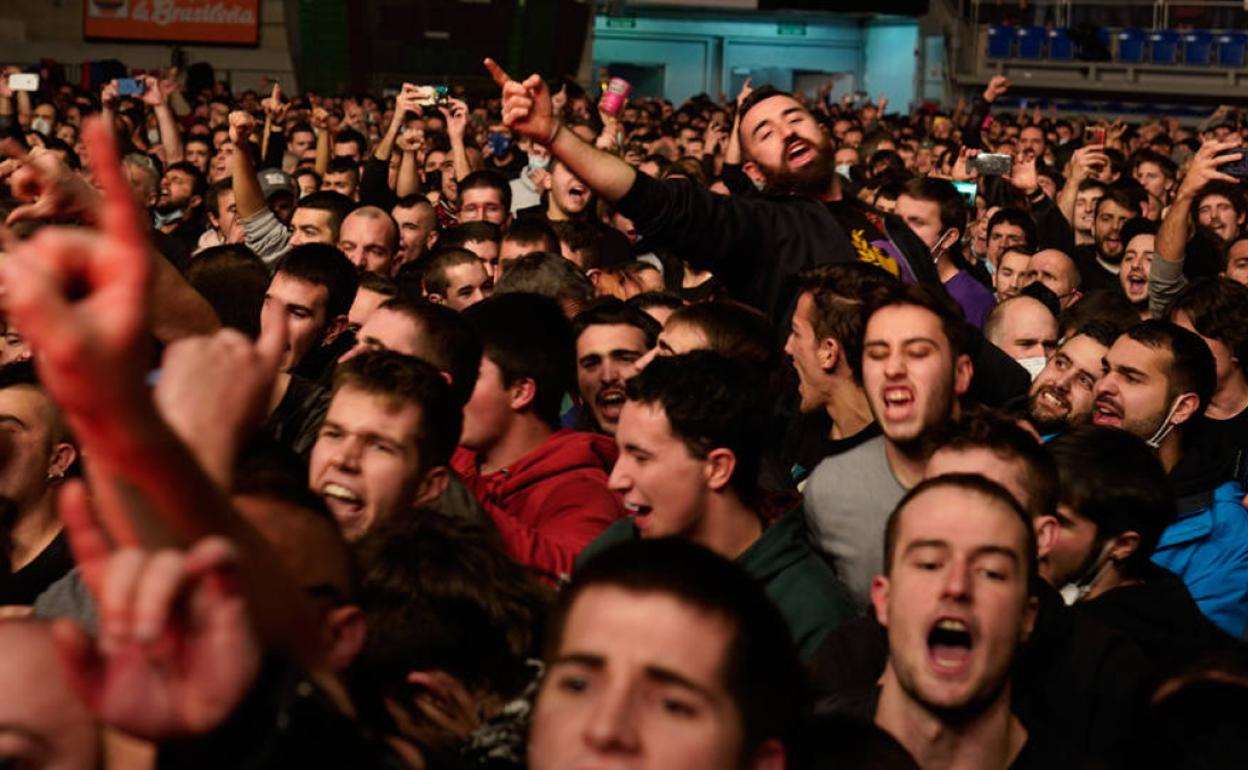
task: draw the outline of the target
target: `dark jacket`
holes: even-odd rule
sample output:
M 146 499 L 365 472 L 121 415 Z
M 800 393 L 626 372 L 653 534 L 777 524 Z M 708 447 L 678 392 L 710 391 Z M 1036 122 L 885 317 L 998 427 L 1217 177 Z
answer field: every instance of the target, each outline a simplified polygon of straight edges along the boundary
M 831 630 L 853 616 L 853 609 L 845 590 L 830 568 L 813 550 L 806 539 L 803 513 L 799 508 L 790 511 L 764 530 L 761 536 L 734 561 L 762 583 L 767 594 L 780 610 L 786 621 L 801 655 L 805 659 L 813 653 Z M 630 518 L 616 522 L 586 548 L 577 562 L 578 568 L 595 555 L 617 544 L 638 538 L 638 530 Z

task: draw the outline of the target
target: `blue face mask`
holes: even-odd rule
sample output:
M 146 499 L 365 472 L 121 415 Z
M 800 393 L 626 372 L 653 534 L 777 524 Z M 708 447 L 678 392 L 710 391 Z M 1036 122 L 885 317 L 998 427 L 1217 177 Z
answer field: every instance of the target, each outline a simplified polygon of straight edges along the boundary
M 511 147 L 511 138 L 500 133 L 490 133 L 486 139 L 491 148 L 492 152 L 495 157 L 501 157 L 507 154 Z
M 545 155 L 540 156 L 531 154 L 528 157 L 528 169 L 531 171 L 547 168 L 550 160 L 549 156 Z

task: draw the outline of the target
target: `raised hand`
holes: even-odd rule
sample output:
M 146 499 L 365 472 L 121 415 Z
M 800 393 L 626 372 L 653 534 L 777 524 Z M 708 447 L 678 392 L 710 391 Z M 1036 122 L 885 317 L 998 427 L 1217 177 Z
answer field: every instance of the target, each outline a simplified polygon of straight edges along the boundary
M 116 80 L 111 80 L 103 86 L 101 93 L 101 102 L 105 109 L 113 109 L 120 100 L 120 96 Z
M 100 197 L 97 191 L 70 169 L 53 153 L 37 148 L 28 153 L 13 139 L 0 140 L 0 151 L 9 156 L 7 170 L 10 189 L 15 197 L 28 202 L 11 211 L 5 223 L 10 226 L 20 221 L 34 219 L 76 219 L 94 222 L 98 213 Z
M 485 65 L 495 82 L 502 89 L 502 110 L 503 122 L 518 133 L 544 145 L 551 144 L 560 127 L 549 89 L 539 75 L 533 74 L 522 82 L 514 80 L 492 59 L 485 59 Z
M 69 541 L 85 582 L 100 612 L 100 638 L 92 641 L 72 620 L 60 619 L 52 624 L 53 640 L 71 686 L 102 722 L 149 742 L 205 734 L 222 723 L 244 698 L 260 669 L 262 651 L 238 586 L 239 556 L 233 546 L 220 536 L 203 539 L 185 553 L 172 550 L 149 553 L 136 548 L 114 550 L 90 511 L 84 484 L 73 480 L 60 492 L 59 507 Z
M 98 206 L 98 231 L 59 227 L 43 227 L 27 240 L 7 243 L 8 258 L 0 265 L 4 309 L 26 337 L 36 357 L 42 381 L 66 413 L 76 431 L 89 431 L 104 426 L 121 431 L 136 398 L 145 398 L 147 294 L 151 270 L 147 240 L 136 203 L 122 171 L 114 136 L 100 118 L 84 121 L 82 136 L 94 175 L 104 194 Z
M 983 93 L 983 98 L 985 102 L 991 104 L 1008 90 L 1010 83 L 1009 79 L 1003 75 L 995 75 L 990 80 Z
M 738 111 L 745 100 L 753 91 L 751 84 L 752 79 L 748 76 L 743 83 L 741 88 L 736 98 L 736 104 Z
M 236 330 L 224 329 L 210 335 L 183 338 L 166 348 L 161 365 L 161 375 L 153 394 L 158 411 L 173 431 L 193 452 L 203 468 L 224 489 L 229 489 L 229 476 L 238 452 L 265 413 L 286 345 L 286 324 L 271 317 L 261 324 L 262 333 L 254 343 Z M 280 307 L 265 305 L 264 313 L 281 314 Z
M 1013 160 L 1009 180 L 1012 185 L 1026 195 L 1032 195 L 1039 187 L 1039 179 L 1036 166 L 1037 160 L 1034 156 L 1025 158 L 1020 155 L 1016 155 Z
M 446 122 L 447 134 L 453 140 L 462 141 L 466 131 L 468 112 L 467 104 L 460 99 L 450 98 L 447 106 L 438 106 L 439 111 L 443 116 Z
M 277 82 L 274 82 L 271 95 L 262 101 L 261 104 L 267 118 L 271 124 L 279 124 L 284 120 L 290 105 L 282 101 L 282 96 L 280 86 Z
M 166 102 L 166 95 L 162 89 L 160 81 L 156 78 L 152 76 L 144 76 L 140 79 L 144 82 L 144 90 L 140 100 L 146 105 L 153 107 L 163 106 Z
M 309 122 L 316 131 L 320 132 L 328 129 L 329 121 L 329 113 L 324 107 L 313 107 L 309 118 Z
M 1239 179 L 1218 170 L 1221 165 L 1238 160 L 1243 156 L 1243 152 L 1230 152 L 1224 155 L 1218 154 L 1226 151 L 1240 148 L 1241 142 L 1237 137 L 1221 142 L 1214 140 L 1204 142 L 1189 162 L 1188 169 L 1176 194 L 1179 197 L 1189 197 L 1202 188 L 1210 181 L 1218 180 L 1238 185 Z
M 1084 145 L 1072 154 L 1069 164 L 1069 175 L 1076 184 L 1085 179 L 1099 176 L 1103 171 L 1109 167 L 1109 157 L 1105 154 L 1103 145 Z
M 236 110 L 229 113 L 228 119 L 229 133 L 230 138 L 236 149 L 241 149 L 250 141 L 256 126 L 255 118 L 250 113 L 240 110 Z

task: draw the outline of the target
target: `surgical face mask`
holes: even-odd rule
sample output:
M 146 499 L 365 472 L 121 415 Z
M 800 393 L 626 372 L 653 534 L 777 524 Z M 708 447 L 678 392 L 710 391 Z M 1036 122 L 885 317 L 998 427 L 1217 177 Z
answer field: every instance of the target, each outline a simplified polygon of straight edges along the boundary
M 839 174 L 846 179 L 851 179 L 851 172 L 852 164 L 846 163 L 842 163 L 835 166 L 835 172 Z
M 549 165 L 550 159 L 550 155 L 542 155 L 528 154 L 528 167 L 530 171 L 534 171 L 542 169 L 546 169 Z
M 156 128 L 152 128 L 147 131 L 147 137 L 149 144 L 154 145 L 159 144 L 161 139 L 160 131 Z
M 1017 363 L 1027 370 L 1033 382 L 1046 365 L 1047 360 L 1044 356 L 1036 356 L 1016 359 Z
M 933 263 L 938 262 L 941 256 L 945 254 L 947 250 L 946 242 L 952 230 L 945 230 L 940 235 L 936 243 L 931 250 L 931 256 Z
M 1101 552 L 1096 559 L 1080 578 L 1067 584 L 1060 589 L 1060 593 L 1066 605 L 1072 605 L 1086 597 L 1102 574 L 1113 562 L 1110 556 L 1113 545 L 1113 541 L 1103 544 Z
M 50 119 L 39 115 L 31 120 L 31 129 L 45 136 L 51 135 L 52 129 L 52 123 Z
M 1157 449 L 1164 440 L 1175 427 L 1172 420 L 1179 404 L 1177 397 L 1169 410 L 1166 417 L 1153 435 L 1145 442 L 1152 448 Z

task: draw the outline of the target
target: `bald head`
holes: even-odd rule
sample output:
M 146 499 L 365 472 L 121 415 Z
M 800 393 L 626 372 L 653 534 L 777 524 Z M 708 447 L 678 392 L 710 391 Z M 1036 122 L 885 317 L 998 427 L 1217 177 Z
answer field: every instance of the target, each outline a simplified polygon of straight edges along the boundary
M 1016 296 L 997 305 L 990 314 L 985 324 L 984 332 L 988 340 L 1016 360 L 1044 358 L 1055 348 L 1058 334 L 1058 321 L 1042 302 L 1028 296 Z
M 1080 298 L 1081 275 L 1072 257 L 1059 249 L 1044 249 L 1034 254 L 1031 258 L 1028 269 L 1034 276 L 1034 280 L 1044 285 L 1056 294 L 1063 309 L 1071 305 Z
M 399 238 L 398 226 L 392 216 L 382 209 L 374 206 L 363 206 L 351 212 L 344 220 L 340 230 L 338 246 L 359 270 L 389 276 Z

